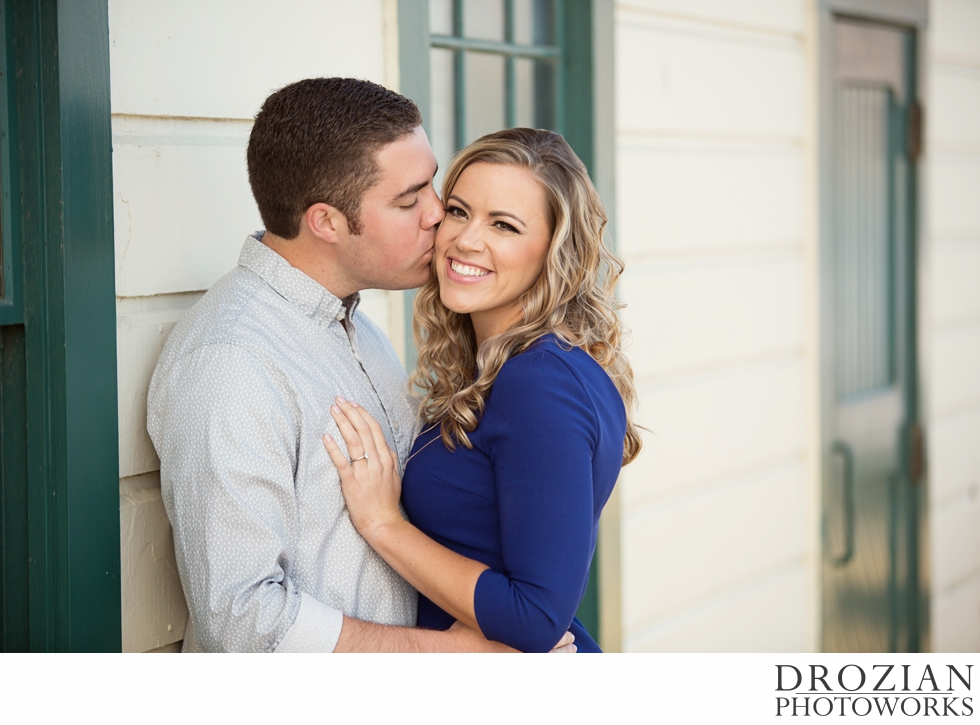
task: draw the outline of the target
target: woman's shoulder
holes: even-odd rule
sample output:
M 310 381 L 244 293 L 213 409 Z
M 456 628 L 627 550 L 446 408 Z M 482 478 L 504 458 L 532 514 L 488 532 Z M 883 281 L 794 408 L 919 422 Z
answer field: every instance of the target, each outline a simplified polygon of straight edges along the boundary
M 501 425 L 509 429 L 542 428 L 553 430 L 557 421 L 564 430 L 580 429 L 597 440 L 601 430 L 620 430 L 625 419 L 625 408 L 618 390 L 604 368 L 585 351 L 570 345 L 552 333 L 537 340 L 526 351 L 509 359 L 501 368 L 487 400 L 486 415 L 481 423 L 489 433 Z M 617 433 L 608 440 L 618 440 L 621 446 L 622 436 Z
M 535 341 L 526 351 L 509 359 L 502 367 L 493 386 L 495 392 L 511 396 L 534 398 L 548 395 L 550 391 L 561 391 L 586 399 L 619 397 L 619 392 L 603 367 L 585 351 L 566 343 L 552 332 Z
M 604 378 L 610 381 L 607 374 L 600 364 L 585 351 L 566 342 L 553 333 L 549 333 L 537 339 L 526 351 L 507 360 L 501 368 L 498 378 L 530 375 L 536 378 L 546 378 L 557 375 L 559 379 L 569 376 L 576 378 Z

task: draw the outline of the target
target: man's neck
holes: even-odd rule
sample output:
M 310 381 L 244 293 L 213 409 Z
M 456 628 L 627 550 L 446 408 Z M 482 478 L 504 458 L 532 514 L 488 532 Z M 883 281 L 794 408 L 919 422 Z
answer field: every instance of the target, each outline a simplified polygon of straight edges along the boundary
M 267 231 L 260 241 L 281 256 L 291 265 L 319 283 L 335 296 L 343 300 L 359 290 L 356 284 L 346 278 L 341 269 L 341 265 L 335 264 L 328 245 L 315 237 L 301 233 L 295 239 L 285 239 Z

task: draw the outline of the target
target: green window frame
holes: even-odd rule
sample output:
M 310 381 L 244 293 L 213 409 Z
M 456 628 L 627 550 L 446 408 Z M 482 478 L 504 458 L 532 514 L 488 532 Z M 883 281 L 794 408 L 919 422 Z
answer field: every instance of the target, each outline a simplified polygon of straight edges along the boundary
M 0 569 L 0 648 L 4 651 L 120 651 L 121 625 L 117 379 L 109 61 L 108 3 L 104 0 L 0 0 L 3 44 L 3 103 L 7 106 L 2 129 L 4 200 L 4 295 L 15 303 L 0 305 Z
M 515 43 L 515 0 L 504 0 L 504 41 L 497 41 L 465 37 L 465 0 L 453 0 L 453 34 L 430 34 L 430 0 L 399 0 L 399 42 L 400 92 L 415 101 L 422 113 L 424 125 L 432 140 L 433 117 L 430 58 L 432 50 L 450 50 L 454 52 L 454 152 L 462 148 L 467 137 L 466 118 L 466 64 L 471 53 L 501 55 L 505 60 L 504 127 L 515 126 L 518 119 L 516 69 L 519 59 L 530 59 L 553 64 L 554 72 L 552 129 L 563 135 L 589 170 L 611 214 L 614 204 L 613 176 L 612 69 L 612 3 L 607 0 L 552 0 L 553 18 L 550 43 Z M 604 640 L 600 629 L 598 551 L 592 563 L 588 587 L 576 615 L 599 642 Z M 413 291 L 405 296 L 404 315 L 407 368 L 414 369 L 417 352 L 412 342 Z M 604 85 L 594 83 L 597 68 Z M 600 53 L 595 53 L 595 43 L 600 45 Z
M 504 58 L 504 118 L 506 127 L 518 126 L 518 60 L 534 61 L 540 65 L 534 70 L 551 70 L 551 77 L 537 78 L 541 85 L 552 85 L 546 90 L 545 109 L 536 108 L 536 118 L 551 116 L 543 125 L 561 133 L 564 125 L 562 102 L 564 85 L 562 36 L 565 9 L 563 0 L 539 0 L 531 6 L 540 13 L 543 9 L 543 17 L 537 17 L 534 30 L 551 40 L 526 43 L 518 42 L 518 21 L 515 11 L 515 0 L 502 0 L 504 41 L 467 37 L 465 33 L 467 4 L 464 0 L 452 0 L 452 34 L 429 34 L 430 48 L 452 51 L 454 64 L 454 120 L 453 139 L 454 151 L 459 151 L 472 137 L 467 128 L 467 64 L 474 53 Z M 541 90 L 537 82 L 534 90 Z
M 0 4 L 0 326 L 23 323 L 23 316 L 19 280 L 21 275 L 20 250 L 12 230 L 10 155 L 10 122 L 8 102 L 8 81 L 9 73 L 7 31 L 7 8 Z

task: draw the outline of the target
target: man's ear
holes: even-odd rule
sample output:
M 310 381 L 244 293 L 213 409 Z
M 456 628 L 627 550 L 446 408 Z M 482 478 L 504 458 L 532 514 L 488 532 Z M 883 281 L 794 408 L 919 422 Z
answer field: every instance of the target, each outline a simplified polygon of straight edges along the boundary
M 326 203 L 317 203 L 312 205 L 304 212 L 303 221 L 314 236 L 328 243 L 336 243 L 350 234 L 346 216 L 336 208 Z

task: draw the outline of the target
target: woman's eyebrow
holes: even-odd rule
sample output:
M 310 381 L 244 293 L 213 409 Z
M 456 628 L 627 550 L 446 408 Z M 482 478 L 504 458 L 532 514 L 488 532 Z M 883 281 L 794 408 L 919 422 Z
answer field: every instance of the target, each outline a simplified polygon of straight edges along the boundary
M 494 217 L 507 217 L 513 219 L 526 228 L 527 224 L 519 217 L 511 212 L 501 211 L 491 211 L 487 216 Z M 458 203 L 467 211 L 471 210 L 469 205 L 461 198 L 455 194 L 453 194 L 448 198 Z
M 504 211 L 491 211 L 488 216 L 495 217 L 502 217 L 500 216 L 508 217 L 516 221 L 522 225 L 522 226 L 526 227 L 527 225 L 521 218 L 517 216 L 512 213 Z
M 468 211 L 471 209 L 470 205 L 457 195 L 453 194 L 448 199 L 453 200 L 460 204 L 464 209 Z

